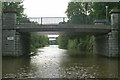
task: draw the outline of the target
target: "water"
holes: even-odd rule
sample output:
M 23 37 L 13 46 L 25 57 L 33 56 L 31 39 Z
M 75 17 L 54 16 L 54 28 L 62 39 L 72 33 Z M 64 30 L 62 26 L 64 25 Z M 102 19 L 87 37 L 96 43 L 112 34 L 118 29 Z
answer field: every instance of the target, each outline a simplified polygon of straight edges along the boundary
M 36 56 L 33 56 L 29 58 L 3 58 L 2 63 L 3 61 L 2 76 L 4 78 L 118 78 L 118 59 L 111 59 L 103 57 L 91 55 L 87 54 L 88 53 L 81 54 L 78 52 L 73 52 L 62 49 L 59 49 L 57 45 L 50 45 L 50 46 L 38 49 L 38 52 Z M 77 54 L 74 53 L 79 53 L 79 55 L 75 56 Z M 71 54 L 75 54 L 75 55 L 71 55 Z

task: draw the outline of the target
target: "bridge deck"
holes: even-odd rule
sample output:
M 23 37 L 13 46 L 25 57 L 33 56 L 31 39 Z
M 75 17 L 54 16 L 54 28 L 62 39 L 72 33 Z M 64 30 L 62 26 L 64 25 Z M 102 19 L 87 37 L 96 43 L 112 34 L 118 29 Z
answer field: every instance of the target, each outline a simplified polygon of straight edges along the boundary
M 104 34 L 110 32 L 111 30 L 110 26 L 100 25 L 87 25 L 73 24 L 50 24 L 44 25 L 30 24 L 22 24 L 20 25 L 16 25 L 16 27 L 17 31 L 22 32 L 39 32 L 43 33 L 41 32 L 45 33 L 49 33 L 47 34 L 52 33 L 75 33 L 90 34 L 94 34 L 92 35 L 97 34 Z

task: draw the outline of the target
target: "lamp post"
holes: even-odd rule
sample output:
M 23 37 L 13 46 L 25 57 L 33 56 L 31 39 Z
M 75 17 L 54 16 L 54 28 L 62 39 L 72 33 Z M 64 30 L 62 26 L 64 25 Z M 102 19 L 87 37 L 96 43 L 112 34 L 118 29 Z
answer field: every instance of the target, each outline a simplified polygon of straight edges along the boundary
M 108 20 L 108 6 L 104 6 L 106 7 L 106 23 Z

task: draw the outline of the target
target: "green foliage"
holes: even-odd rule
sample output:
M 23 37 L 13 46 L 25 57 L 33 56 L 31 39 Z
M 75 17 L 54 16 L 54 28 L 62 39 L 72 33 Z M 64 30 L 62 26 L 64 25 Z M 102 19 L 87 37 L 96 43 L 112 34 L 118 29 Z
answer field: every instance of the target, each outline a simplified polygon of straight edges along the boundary
M 108 6 L 108 12 L 107 10 L 108 15 L 108 19 L 110 20 L 110 16 L 109 12 L 113 9 L 118 9 L 116 8 L 120 7 L 120 3 L 116 2 L 69 2 L 68 5 L 68 9 L 67 7 L 66 13 L 69 19 L 68 22 L 74 24 L 83 24 L 90 23 L 88 24 L 94 23 L 92 22 L 96 19 L 101 19 L 105 20 L 106 18 L 106 7 L 104 6 Z
M 86 36 L 86 37 L 78 35 L 60 35 L 58 38 L 58 40 L 59 48 L 68 49 L 72 50 L 70 49 L 76 50 L 87 51 L 91 52 L 93 48 L 93 37 L 91 36 Z
M 49 38 L 46 36 L 42 36 L 32 35 L 31 38 L 31 51 L 34 52 L 37 48 L 44 47 L 44 46 L 49 44 Z
M 112 2 L 89 2 L 90 3 L 84 2 L 69 2 L 68 5 L 68 9 L 67 7 L 66 13 L 68 17 L 69 18 L 68 23 L 75 24 L 86 24 L 91 23 L 89 24 L 94 23 L 92 22 L 96 19 L 104 19 L 105 21 L 106 17 L 106 7 L 104 6 L 108 6 L 108 17 L 110 20 L 110 16 L 109 12 L 113 9 L 117 9 L 119 5 L 120 4 L 116 2 L 112 3 L 114 2 L 110 3 Z M 63 46 L 64 46 L 63 49 L 65 46 L 65 49 L 67 44 L 67 48 L 70 49 L 75 49 L 87 51 L 92 51 L 93 47 L 93 37 L 89 35 L 90 36 L 86 36 L 82 35 L 83 36 L 75 35 L 67 35 L 63 36 L 63 34 L 61 38 L 60 36 L 59 39 L 61 42 L 58 43 Z M 66 39 L 63 37 L 67 37 L 67 39 Z M 66 42 L 63 41 L 68 41 Z M 119 30 L 120 32 L 120 29 Z
M 68 41 L 68 36 L 66 35 L 60 35 L 57 40 L 58 40 L 58 42 L 59 48 L 63 49 L 67 49 Z
M 91 7 L 92 3 L 88 3 L 78 2 L 69 2 L 68 5 L 68 9 L 67 7 L 66 13 L 69 19 L 68 22 L 74 24 L 83 24 L 88 23 L 88 15 L 87 17 L 88 13 L 90 13 L 92 11 Z
M 77 47 L 77 42 L 78 44 L 77 39 L 73 40 L 69 40 L 68 43 L 68 49 L 76 49 Z
M 66 13 L 69 19 L 70 19 L 74 16 L 79 16 L 83 14 L 87 15 L 88 14 L 86 13 L 91 11 L 91 7 L 92 3 L 88 3 L 78 2 L 69 2 L 68 5 L 68 9 L 67 7 Z
M 24 12 L 23 3 L 24 2 L 15 2 L 7 3 L 9 2 L 4 2 L 3 6 L 3 10 L 16 10 L 17 14 L 17 17 L 19 18 L 28 17 L 22 12 Z
M 119 3 L 117 2 L 94 2 L 92 6 L 93 10 L 90 14 L 90 17 L 96 19 L 106 19 L 106 7 L 104 6 L 108 6 L 108 12 L 107 10 L 108 16 L 109 20 L 110 19 L 110 15 L 109 12 L 113 9 L 117 9 L 119 5 Z

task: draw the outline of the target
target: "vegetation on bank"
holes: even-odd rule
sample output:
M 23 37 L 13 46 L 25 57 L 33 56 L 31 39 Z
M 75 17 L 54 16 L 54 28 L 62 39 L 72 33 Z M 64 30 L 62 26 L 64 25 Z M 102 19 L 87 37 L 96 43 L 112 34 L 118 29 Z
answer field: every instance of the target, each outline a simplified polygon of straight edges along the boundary
M 32 35 L 31 38 L 31 43 L 30 48 L 31 52 L 36 52 L 37 48 L 45 47 L 45 46 L 49 44 L 49 38 L 47 36 L 43 36 L 39 35 L 41 36 L 36 35 Z
M 70 34 L 72 35 L 60 35 L 58 38 L 58 40 L 59 48 L 72 50 L 76 50 L 87 51 L 91 52 L 93 47 L 93 38 L 90 37 L 92 36 L 86 36 L 86 37 L 79 35 L 74 35 Z

